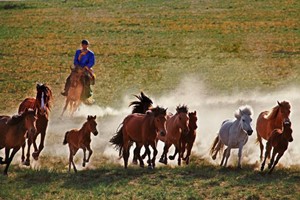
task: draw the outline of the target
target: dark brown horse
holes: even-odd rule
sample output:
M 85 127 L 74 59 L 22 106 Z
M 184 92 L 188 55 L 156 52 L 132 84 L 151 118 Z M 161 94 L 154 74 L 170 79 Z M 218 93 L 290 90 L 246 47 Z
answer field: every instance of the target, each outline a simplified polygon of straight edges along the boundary
M 11 162 L 14 156 L 25 142 L 26 137 L 31 138 L 36 134 L 36 110 L 30 110 L 26 109 L 19 115 L 11 117 L 7 116 L 0 116 L 0 149 L 5 148 L 5 160 L 0 156 L 0 164 L 6 164 L 4 171 L 4 175 L 7 175 L 8 169 Z M 13 149 L 11 155 L 10 152 L 11 149 Z
M 192 148 L 195 140 L 196 138 L 196 129 L 198 128 L 197 123 L 198 118 L 197 117 L 196 111 L 192 112 L 189 112 L 189 130 L 188 134 L 184 135 L 184 134 L 182 135 L 180 143 L 181 143 L 181 153 L 180 155 L 183 160 L 185 160 L 187 165 L 189 164 L 190 157 Z M 176 155 L 178 152 L 178 150 L 176 148 L 174 155 L 169 157 L 170 160 L 174 160 Z M 185 151 L 187 151 L 186 156 L 184 156 Z
M 165 143 L 163 153 L 160 158 L 159 162 L 166 164 L 167 164 L 168 160 L 167 159 L 167 154 L 169 149 L 172 144 L 175 146 L 177 152 L 181 152 L 181 138 L 189 132 L 189 121 L 188 110 L 187 106 L 183 105 L 184 106 L 178 106 L 176 109 L 176 114 L 174 115 L 168 115 L 167 121 L 166 123 L 167 133 L 165 137 L 158 135 L 158 137 L 157 138 Z M 178 165 L 181 165 L 181 156 L 178 156 Z
M 260 145 L 260 152 L 261 150 L 260 157 L 261 161 L 263 157 L 263 151 L 264 147 L 262 142 L 262 138 L 266 140 L 268 140 L 271 134 L 274 129 L 282 129 L 282 126 L 284 119 L 289 119 L 290 111 L 291 107 L 289 103 L 290 102 L 284 101 L 280 102 L 277 102 L 278 105 L 274 107 L 271 111 L 267 111 L 261 112 L 257 119 L 256 125 L 257 137 L 257 141 Z
M 111 138 L 110 142 L 118 149 L 120 154 L 122 154 L 124 161 L 124 166 L 126 169 L 128 165 L 129 151 L 132 142 L 136 142 L 137 146 L 136 154 L 140 163 L 140 166 L 143 167 L 144 165 L 143 161 L 140 155 L 140 148 L 144 145 L 147 151 L 148 148 L 147 154 L 149 158 L 148 167 L 153 169 L 155 166 L 155 161 L 157 153 L 156 144 L 156 140 L 157 134 L 166 135 L 166 109 L 160 107 L 156 107 L 151 109 L 145 114 L 140 114 L 136 113 L 128 115 L 123 121 L 121 128 L 117 131 L 116 135 Z M 153 149 L 153 156 L 151 160 L 150 155 L 149 144 Z
M 271 134 L 267 142 L 264 160 L 261 167 L 261 171 L 263 171 L 265 166 L 266 158 L 269 157 L 272 149 L 273 148 L 272 156 L 269 164 L 268 167 L 270 169 L 269 173 L 272 173 L 273 170 L 277 164 L 279 160 L 283 155 L 286 150 L 287 150 L 289 142 L 292 142 L 293 140 L 292 134 L 291 123 L 289 119 L 285 119 L 283 123 L 283 129 L 275 129 Z M 277 153 L 277 156 L 275 162 L 274 161 L 276 155 Z
M 25 149 L 25 142 L 22 148 L 22 161 L 24 165 L 30 165 L 30 150 L 31 144 L 33 144 L 34 150 L 33 154 L 32 155 L 35 160 L 38 160 L 39 155 L 43 149 L 44 147 L 44 143 L 46 132 L 46 131 L 48 124 L 49 114 L 51 106 L 52 96 L 52 92 L 50 88 L 45 84 L 37 84 L 36 87 L 37 92 L 36 97 L 37 98 L 27 98 L 21 103 L 19 107 L 18 112 L 20 115 L 25 109 L 29 109 L 29 108 L 38 110 L 37 111 L 37 123 L 36 121 L 37 132 L 33 137 L 32 139 L 28 139 L 27 142 L 27 150 L 26 161 L 24 153 Z M 40 141 L 39 148 L 37 148 L 36 140 L 39 133 L 41 136 Z
M 82 166 L 85 167 L 85 163 L 88 162 L 93 152 L 91 149 L 90 145 L 91 141 L 91 134 L 92 132 L 95 136 L 99 133 L 98 132 L 96 128 L 97 124 L 95 120 L 96 120 L 96 116 L 88 116 L 86 122 L 85 122 L 80 130 L 74 129 L 65 133 L 65 137 L 63 143 L 65 146 L 68 142 L 69 146 L 70 153 L 69 160 L 69 172 L 71 169 L 71 165 L 72 163 L 75 172 L 77 172 L 77 170 L 74 163 L 73 158 L 77 152 L 80 148 L 83 150 L 83 162 Z M 86 150 L 90 151 L 89 152 L 88 158 L 86 160 Z

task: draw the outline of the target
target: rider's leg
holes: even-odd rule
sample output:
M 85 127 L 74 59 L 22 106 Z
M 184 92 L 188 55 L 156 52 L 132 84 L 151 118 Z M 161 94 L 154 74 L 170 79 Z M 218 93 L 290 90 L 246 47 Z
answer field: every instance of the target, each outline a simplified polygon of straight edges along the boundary
M 67 96 L 68 95 L 68 91 L 70 87 L 70 76 L 68 76 L 68 79 L 67 77 L 64 89 L 64 90 L 65 91 L 60 93 L 64 96 Z

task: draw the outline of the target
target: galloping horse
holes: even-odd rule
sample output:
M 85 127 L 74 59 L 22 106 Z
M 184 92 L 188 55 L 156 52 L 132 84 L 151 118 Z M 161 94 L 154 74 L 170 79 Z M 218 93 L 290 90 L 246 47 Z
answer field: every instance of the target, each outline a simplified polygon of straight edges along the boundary
M 98 132 L 96 128 L 97 124 L 95 120 L 97 116 L 88 116 L 86 122 L 85 122 L 80 130 L 74 129 L 69 131 L 65 133 L 65 137 L 63 143 L 65 146 L 68 142 L 69 146 L 70 153 L 69 160 L 69 172 L 71 169 L 71 162 L 72 164 L 75 172 L 77 172 L 77 170 L 74 163 L 73 158 L 77 152 L 79 148 L 83 149 L 83 153 L 84 157 L 83 158 L 83 162 L 82 166 L 85 167 L 85 163 L 88 162 L 93 152 L 90 147 L 91 137 L 90 138 L 91 132 L 96 136 Z M 89 152 L 88 158 L 86 160 L 86 150 L 90 151 Z
M 19 107 L 18 112 L 20 114 L 26 109 L 37 109 L 37 118 L 36 125 L 37 131 L 35 135 L 30 139 L 30 137 L 27 141 L 27 150 L 26 161 L 24 161 L 25 157 L 24 152 L 26 144 L 25 142 L 23 146 L 22 147 L 22 163 L 25 165 L 30 165 L 30 151 L 31 145 L 33 142 L 34 150 L 34 151 L 32 155 L 35 160 L 38 160 L 39 155 L 41 151 L 42 151 L 44 147 L 44 143 L 48 121 L 50 109 L 51 108 L 52 92 L 50 88 L 45 84 L 38 84 L 36 85 L 37 95 L 36 93 L 36 98 L 27 98 L 21 103 Z M 38 134 L 42 135 L 41 136 L 39 148 L 37 148 L 36 141 Z
M 287 150 L 289 142 L 293 141 L 291 125 L 290 119 L 286 118 L 283 123 L 283 129 L 274 129 L 269 138 L 266 145 L 266 148 L 264 160 L 261 167 L 261 171 L 263 171 L 265 165 L 266 159 L 266 158 L 270 156 L 270 153 L 273 147 L 272 157 L 268 166 L 269 170 L 270 169 L 269 173 L 272 173 L 273 170 L 277 164 L 279 160 L 283 155 L 286 150 Z M 277 153 L 277 156 L 275 162 L 274 161 L 276 155 Z
M 140 114 L 136 113 L 128 115 L 123 121 L 121 128 L 117 131 L 116 135 L 111 138 L 110 142 L 114 145 L 117 150 L 119 150 L 120 155 L 122 151 L 124 162 L 124 166 L 126 169 L 128 165 L 129 151 L 132 142 L 135 142 L 137 145 L 137 149 L 135 152 L 138 157 L 139 162 L 141 167 L 143 167 L 144 163 L 140 155 L 140 150 L 143 145 L 149 150 L 149 152 L 147 152 L 150 162 L 148 162 L 148 168 L 155 168 L 155 161 L 157 153 L 156 144 L 156 140 L 157 134 L 166 135 L 166 109 L 157 106 L 157 107 L 151 109 L 145 114 Z M 153 148 L 153 156 L 150 161 L 150 154 L 149 145 Z
M 177 111 L 175 115 L 168 115 L 166 126 L 167 128 L 167 133 L 165 137 L 159 136 L 157 138 L 165 143 L 164 150 L 159 162 L 166 164 L 167 164 L 167 155 L 169 148 L 173 143 L 175 147 L 177 152 L 181 153 L 181 138 L 189 132 L 189 121 L 188 110 L 187 106 L 183 105 L 184 106 L 179 106 L 176 108 L 176 112 Z M 178 159 L 178 165 L 181 165 L 181 157 L 179 154 Z
M 4 162 L 2 157 L 0 157 L 0 164 L 6 164 L 6 166 L 4 170 L 4 175 L 7 175 L 8 169 L 10 164 L 13 159 L 14 156 L 25 142 L 26 137 L 31 138 L 36 134 L 36 110 L 33 111 L 31 110 L 26 109 L 19 115 L 11 117 L 7 116 L 0 116 L 0 149 L 5 148 L 5 158 Z M 10 155 L 9 154 L 11 149 L 13 149 Z
M 67 94 L 65 105 L 61 114 L 62 117 L 63 115 L 69 104 L 70 104 L 70 115 L 72 116 L 79 106 L 81 102 L 81 98 L 84 88 L 84 86 L 82 80 L 84 78 L 85 74 L 85 70 L 84 68 L 76 67 L 75 69 L 71 68 L 70 83 L 70 87 L 68 91 L 68 96 Z
M 129 105 L 129 107 L 133 105 L 132 114 L 135 113 L 145 114 L 149 109 L 151 109 L 153 103 L 151 99 L 142 92 L 140 96 L 136 95 L 133 95 L 140 101 L 132 101 Z M 133 164 L 137 164 L 137 158 L 138 156 L 136 154 L 137 149 L 136 147 L 134 151 Z M 145 155 L 146 157 L 146 154 Z
M 243 146 L 247 143 L 249 137 L 253 131 L 251 125 L 252 120 L 251 116 L 253 112 L 251 106 L 245 106 L 238 109 L 235 113 L 235 120 L 225 120 L 222 124 L 217 137 L 215 139 L 210 152 L 214 160 L 215 160 L 218 152 L 223 149 L 224 143 L 227 147 L 224 152 L 222 160 L 220 166 L 224 165 L 226 167 L 228 159 L 230 155 L 231 148 L 239 148 L 238 157 L 238 168 L 241 168 L 241 159 Z
M 291 106 L 290 106 L 289 102 L 285 101 L 280 102 L 276 101 L 278 105 L 274 107 L 271 111 L 267 111 L 261 112 L 257 119 L 256 125 L 257 137 L 257 142 L 259 142 L 260 146 L 260 152 L 261 150 L 260 156 L 260 160 L 262 160 L 263 156 L 263 151 L 264 147 L 262 142 L 262 138 L 266 140 L 268 140 L 271 134 L 274 129 L 282 129 L 282 125 L 284 120 L 289 118 Z
M 186 161 L 187 166 L 189 163 L 189 159 L 191 152 L 196 136 L 196 129 L 198 128 L 197 123 L 198 118 L 197 117 L 196 111 L 192 112 L 189 112 L 189 131 L 187 135 L 182 135 L 181 140 L 181 151 L 180 155 L 183 160 Z M 174 155 L 169 157 L 170 160 L 174 160 L 177 153 L 178 153 L 177 149 L 176 148 Z M 184 157 L 185 150 L 187 150 L 186 156 Z

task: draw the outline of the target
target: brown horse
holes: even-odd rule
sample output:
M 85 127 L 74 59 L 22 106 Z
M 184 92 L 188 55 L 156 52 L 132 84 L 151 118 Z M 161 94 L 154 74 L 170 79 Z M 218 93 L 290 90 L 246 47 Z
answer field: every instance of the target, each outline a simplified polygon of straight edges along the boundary
M 124 166 L 126 169 L 128 165 L 129 151 L 130 147 L 133 141 L 137 144 L 137 149 L 135 153 L 138 157 L 139 162 L 141 167 L 145 166 L 144 165 L 143 161 L 140 155 L 140 150 L 143 145 L 149 150 L 147 153 L 149 158 L 148 167 L 153 169 L 155 166 L 155 161 L 157 153 L 156 144 L 156 138 L 158 133 L 162 135 L 166 135 L 166 109 L 160 107 L 151 108 L 146 114 L 140 114 L 136 113 L 128 115 L 123 121 L 121 128 L 117 131 L 116 135 L 111 138 L 110 142 L 119 150 L 120 155 L 122 151 L 124 162 Z M 150 154 L 149 145 L 153 148 L 153 156 L 150 160 Z
M 275 129 L 271 134 L 267 142 L 264 160 L 261 167 L 261 171 L 263 171 L 265 165 L 266 159 L 266 158 L 270 156 L 270 153 L 273 147 L 272 157 L 268 166 L 269 170 L 270 169 L 269 173 L 273 173 L 272 172 L 279 160 L 283 155 L 286 150 L 287 150 L 289 142 L 292 142 L 293 140 L 292 134 L 291 123 L 289 119 L 285 119 L 283 123 L 283 129 Z M 274 161 L 276 155 L 277 153 L 277 156 L 275 162 Z
M 37 98 L 27 98 L 21 103 L 19 107 L 18 112 L 20 114 L 26 109 L 37 109 L 37 120 L 36 122 L 37 132 L 33 137 L 32 139 L 28 139 L 27 142 L 27 151 L 26 160 L 24 161 L 25 157 L 24 152 L 26 144 L 25 142 L 23 146 L 22 147 L 22 163 L 25 165 L 30 165 L 30 151 L 31 145 L 32 143 L 34 147 L 34 151 L 32 155 L 35 160 L 38 160 L 39 155 L 41 151 L 42 151 L 44 147 L 44 143 L 48 121 L 52 98 L 52 92 L 50 88 L 45 84 L 37 84 L 36 87 L 37 92 L 36 97 Z M 36 141 L 38 134 L 42 135 L 41 136 L 40 141 L 39 148 L 37 148 Z
M 71 169 L 71 162 L 72 164 L 75 172 L 77 172 L 77 170 L 74 163 L 73 158 L 79 149 L 80 147 L 83 151 L 83 162 L 82 166 L 85 167 L 85 163 L 88 162 L 93 152 L 90 147 L 91 139 L 91 134 L 92 132 L 95 136 L 99 133 L 98 132 L 96 128 L 97 124 L 95 120 L 97 116 L 88 116 L 86 122 L 85 122 L 80 130 L 74 129 L 69 131 L 65 133 L 65 137 L 63 143 L 65 146 L 68 142 L 69 146 L 70 153 L 69 160 L 69 172 Z M 88 158 L 86 160 L 86 150 L 90 151 L 89 152 Z
M 261 152 L 260 157 L 261 161 L 263 157 L 263 151 L 264 147 L 262 142 L 262 138 L 266 140 L 268 140 L 271 134 L 274 129 L 282 129 L 282 124 L 284 120 L 285 119 L 289 119 L 290 111 L 291 107 L 288 101 L 277 102 L 278 105 L 274 107 L 271 111 L 267 111 L 261 112 L 257 119 L 256 125 L 257 137 L 257 142 L 259 142 L 260 146 L 260 150 Z
M 135 113 L 145 114 L 149 109 L 151 109 L 153 103 L 151 99 L 142 92 L 141 92 L 140 96 L 138 95 L 133 95 L 139 100 L 137 101 L 133 101 L 129 104 L 129 108 L 131 106 L 133 107 L 132 112 L 132 114 Z M 136 147 L 134 151 L 133 164 L 137 164 L 137 159 L 138 155 L 136 155 L 136 151 L 138 151 L 138 147 L 137 149 Z M 146 151 L 143 157 L 143 159 L 146 155 Z
M 0 149 L 5 148 L 5 159 L 6 160 L 2 161 L 3 157 L 0 157 L 0 163 L 2 164 L 6 164 L 6 166 L 4 170 L 4 175 L 7 175 L 8 169 L 10 164 L 13 159 L 14 156 L 25 142 L 26 137 L 30 138 L 34 136 L 36 133 L 36 110 L 32 111 L 32 110 L 25 109 L 24 112 L 19 115 L 11 117 L 7 116 L 0 116 Z M 11 149 L 13 149 L 10 155 L 9 154 Z
M 194 142 L 196 138 L 196 129 L 198 128 L 197 123 L 198 118 L 197 117 L 196 111 L 192 112 L 189 112 L 189 131 L 187 135 L 182 135 L 181 140 L 181 153 L 180 155 L 183 160 L 185 160 L 187 165 L 189 164 L 190 157 L 191 153 L 191 150 L 193 146 Z M 178 152 L 176 148 L 174 155 L 169 157 L 170 160 L 174 160 L 177 153 L 179 153 Z M 187 149 L 187 151 L 186 155 L 184 158 L 184 154 Z
M 189 132 L 189 121 L 188 110 L 187 106 L 183 105 L 184 106 L 179 106 L 176 108 L 176 112 L 177 111 L 175 115 L 168 115 L 167 121 L 166 124 L 167 129 L 167 133 L 165 137 L 158 136 L 157 138 L 165 143 L 164 150 L 159 162 L 166 164 L 167 164 L 167 155 L 169 148 L 173 143 L 175 147 L 177 152 L 181 152 L 181 138 Z M 178 156 L 178 165 L 181 165 L 181 156 Z
M 84 89 L 84 85 L 82 81 L 85 75 L 85 70 L 84 68 L 76 67 L 75 69 L 71 68 L 70 83 L 70 87 L 68 91 L 68 96 L 67 94 L 65 105 L 61 114 L 62 117 L 63 115 L 69 104 L 70 104 L 70 115 L 72 116 L 79 106 L 81 102 L 81 97 Z

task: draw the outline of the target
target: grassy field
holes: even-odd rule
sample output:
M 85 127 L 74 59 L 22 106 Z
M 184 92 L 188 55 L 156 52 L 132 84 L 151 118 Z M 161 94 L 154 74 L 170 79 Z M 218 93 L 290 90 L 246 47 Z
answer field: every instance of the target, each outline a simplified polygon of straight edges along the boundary
M 0 2 L 0 108 L 1 114 L 15 113 L 20 102 L 26 97 L 35 95 L 35 82 L 46 82 L 54 91 L 54 106 L 60 106 L 64 100 L 60 94 L 69 71 L 75 51 L 84 37 L 91 42 L 90 48 L 94 51 L 97 62 L 94 68 L 97 78 L 94 88 L 94 97 L 98 105 L 109 106 L 118 108 L 120 100 L 124 95 L 137 93 L 142 90 L 155 96 L 160 96 L 175 89 L 186 76 L 204 82 L 206 93 L 230 95 L 237 91 L 247 91 L 258 90 L 266 92 L 300 84 L 300 41 L 299 18 L 300 2 L 295 0 L 285 1 L 236 1 L 203 1 L 189 0 L 185 1 L 143 0 L 71 0 L 65 2 L 58 0 L 41 1 L 32 0 L 28 1 Z M 237 173 L 235 169 L 224 169 L 213 166 L 200 158 L 194 158 L 192 165 L 179 168 L 162 167 L 152 171 L 136 168 L 123 170 L 121 166 L 109 163 L 104 158 L 93 161 L 96 165 L 96 169 L 81 171 L 77 175 L 67 173 L 59 158 L 53 159 L 43 157 L 42 168 L 38 170 L 20 168 L 16 165 L 12 166 L 9 177 L 0 177 L 0 199 L 122 199 L 293 199 L 300 199 L 299 190 L 299 168 L 279 169 L 276 174 L 269 176 L 253 171 L 254 166 L 247 166 Z

